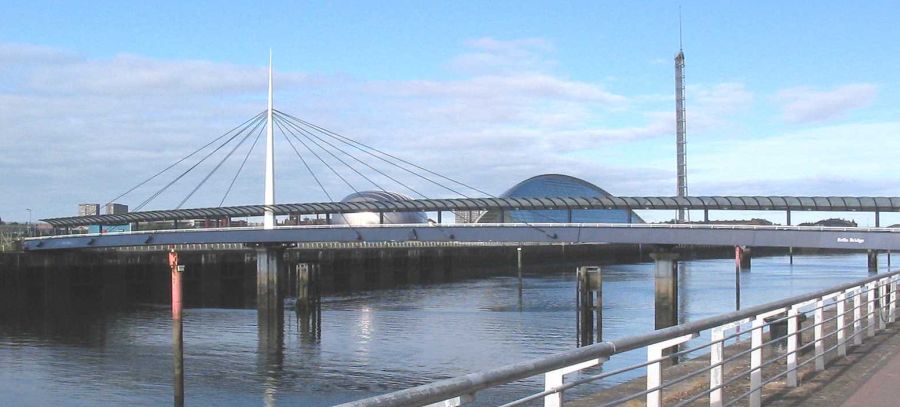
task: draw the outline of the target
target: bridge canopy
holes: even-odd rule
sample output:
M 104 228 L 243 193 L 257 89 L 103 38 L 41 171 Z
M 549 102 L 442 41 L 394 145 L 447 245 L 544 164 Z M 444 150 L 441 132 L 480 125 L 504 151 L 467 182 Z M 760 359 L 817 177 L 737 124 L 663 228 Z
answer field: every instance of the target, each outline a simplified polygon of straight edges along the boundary
M 602 209 L 664 210 L 672 209 L 705 210 L 770 210 L 817 211 L 900 212 L 900 197 L 853 197 L 847 196 L 819 197 L 765 196 L 713 196 L 675 197 L 643 196 L 621 197 L 611 196 L 569 197 L 506 197 L 484 198 L 430 199 L 399 201 L 337 202 L 279 204 L 271 206 L 276 215 L 304 215 L 367 212 L 414 212 L 494 210 L 551 210 L 568 209 L 579 210 Z M 263 216 L 265 205 L 247 205 L 241 206 L 149 211 L 120 214 L 42 219 L 55 227 L 66 227 L 98 224 L 109 225 L 142 222 Z

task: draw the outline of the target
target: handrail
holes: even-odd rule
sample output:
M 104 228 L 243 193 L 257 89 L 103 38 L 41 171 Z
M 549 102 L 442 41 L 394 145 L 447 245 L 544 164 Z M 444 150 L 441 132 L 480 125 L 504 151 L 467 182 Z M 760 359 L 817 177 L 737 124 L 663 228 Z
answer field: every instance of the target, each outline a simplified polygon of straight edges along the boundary
M 463 223 L 431 225 L 423 223 L 421 224 L 393 224 L 353 225 L 301 225 L 279 226 L 274 230 L 315 229 L 350 229 L 363 227 L 368 228 L 394 228 L 398 229 L 409 228 L 443 227 L 476 228 L 498 227 L 505 228 L 562 227 L 585 228 L 606 228 L 649 229 L 748 230 L 803 231 L 862 232 L 900 233 L 900 229 L 884 227 L 844 227 L 810 226 L 758 225 L 687 224 L 589 223 Z M 137 231 L 60 235 L 26 238 L 22 240 L 41 240 L 76 236 L 81 237 L 94 237 L 112 235 L 136 235 L 160 233 L 192 233 L 222 231 L 263 230 L 261 226 L 247 226 L 245 227 L 231 227 L 176 229 L 142 230 Z
M 686 337 L 704 331 L 749 318 L 760 318 L 768 313 L 785 310 L 815 300 L 821 301 L 825 297 L 900 275 L 900 271 L 878 275 L 824 289 L 702 319 L 648 333 L 595 344 L 548 356 L 453 378 L 441 380 L 429 384 L 339 405 L 339 407 L 366 407 L 423 406 L 448 400 L 464 395 L 471 395 L 487 388 L 520 380 L 594 359 L 604 359 L 616 354 Z M 762 345 L 754 345 L 758 348 Z

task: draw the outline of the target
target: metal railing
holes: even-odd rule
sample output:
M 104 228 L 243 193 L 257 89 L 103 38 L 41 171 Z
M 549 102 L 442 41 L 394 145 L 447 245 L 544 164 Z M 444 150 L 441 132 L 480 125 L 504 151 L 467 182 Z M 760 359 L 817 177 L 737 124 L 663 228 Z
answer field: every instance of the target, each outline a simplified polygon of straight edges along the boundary
M 478 392 L 543 374 L 545 389 L 501 405 L 508 407 L 543 401 L 545 407 L 562 407 L 564 391 L 645 368 L 646 385 L 640 390 L 609 400 L 592 401 L 592 405 L 612 406 L 643 398 L 650 407 L 663 406 L 663 393 L 677 384 L 708 379 L 702 383 L 702 389 L 690 395 L 679 395 L 671 405 L 680 406 L 703 404 L 719 407 L 745 402 L 752 407 L 760 407 L 766 385 L 782 378 L 788 387 L 798 387 L 799 370 L 810 364 L 816 372 L 826 369 L 826 355 L 846 356 L 848 347 L 861 345 L 865 337 L 872 337 L 897 320 L 898 283 L 900 272 L 892 272 L 837 286 L 655 331 L 651 333 L 604 342 L 533 360 L 466 375 L 340 405 L 344 407 L 430 406 L 459 406 L 474 401 Z M 566 375 L 600 365 L 619 354 L 646 348 L 647 361 L 598 374 L 580 375 L 576 380 L 564 381 Z M 702 367 L 663 381 L 664 363 L 704 351 Z M 786 351 L 764 360 L 764 348 L 786 341 Z M 710 335 L 699 344 L 669 353 L 665 352 L 700 336 L 701 332 Z M 801 317 L 812 314 L 812 323 L 802 326 Z M 801 334 L 814 335 L 809 343 L 801 344 Z M 735 353 L 725 358 L 726 342 L 734 345 L 727 348 Z M 802 352 L 813 352 L 809 358 L 801 361 Z M 749 343 L 740 339 L 749 335 Z M 597 389 L 595 396 L 603 396 Z
M 650 229 L 682 229 L 745 230 L 805 231 L 860 232 L 873 232 L 900 233 L 900 229 L 883 227 L 844 227 L 810 226 L 754 225 L 689 224 L 587 223 L 454 223 L 429 224 L 383 224 L 361 225 L 301 225 L 279 226 L 275 229 L 283 230 L 292 229 L 343 229 L 366 228 L 412 228 L 433 227 L 478 228 L 499 227 L 514 228 L 553 227 L 560 226 L 580 228 L 588 227 L 601 228 Z M 132 231 L 99 233 L 75 233 L 29 238 L 23 240 L 38 240 L 52 238 L 62 238 L 74 236 L 85 237 L 95 237 L 107 235 L 142 235 L 158 233 L 192 233 L 221 231 L 261 230 L 262 226 L 242 226 L 238 227 L 191 228 L 173 229 L 139 230 Z

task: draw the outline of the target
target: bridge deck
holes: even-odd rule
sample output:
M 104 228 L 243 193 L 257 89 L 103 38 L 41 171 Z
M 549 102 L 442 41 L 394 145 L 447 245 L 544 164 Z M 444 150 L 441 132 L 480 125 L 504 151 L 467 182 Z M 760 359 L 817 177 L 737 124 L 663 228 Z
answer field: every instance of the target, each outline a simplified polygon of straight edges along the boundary
M 271 230 L 247 228 L 173 230 L 85 235 L 71 235 L 27 239 L 23 245 L 25 250 L 88 249 L 94 248 L 203 243 L 224 243 L 271 244 L 322 242 L 454 242 L 465 243 L 484 242 L 507 243 L 598 243 L 688 245 L 780 247 L 851 249 L 900 250 L 900 230 L 883 228 L 841 228 L 819 227 L 645 224 L 474 224 L 428 225 L 416 224 L 412 225 L 324 226 L 282 227 Z

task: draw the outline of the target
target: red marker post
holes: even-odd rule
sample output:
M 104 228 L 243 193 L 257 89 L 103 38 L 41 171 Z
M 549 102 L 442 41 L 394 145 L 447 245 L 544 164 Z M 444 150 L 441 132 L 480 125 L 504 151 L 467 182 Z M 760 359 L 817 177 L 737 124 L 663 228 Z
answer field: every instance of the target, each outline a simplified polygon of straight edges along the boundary
M 178 255 L 174 248 L 170 248 L 168 257 L 172 282 L 172 307 L 173 329 L 174 388 L 174 406 L 179 407 L 184 406 L 183 354 L 182 315 L 182 275 L 184 270 L 184 266 L 178 264 Z

